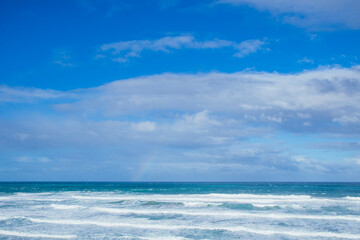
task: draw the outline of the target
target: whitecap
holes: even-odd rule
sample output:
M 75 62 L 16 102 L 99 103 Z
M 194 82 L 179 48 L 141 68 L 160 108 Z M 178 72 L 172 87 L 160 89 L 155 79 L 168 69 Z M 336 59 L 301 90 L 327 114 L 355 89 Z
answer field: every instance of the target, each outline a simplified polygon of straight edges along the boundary
M 55 209 L 62 210 L 72 210 L 82 208 L 82 206 L 76 205 L 67 205 L 55 204 L 51 204 L 50 207 Z
M 211 216 L 220 217 L 222 216 L 236 218 L 242 218 L 246 217 L 251 218 L 259 218 L 282 219 L 300 219 L 321 220 L 360 221 L 360 216 L 350 215 L 306 215 L 296 214 L 274 213 L 269 214 L 265 213 L 249 213 L 237 211 L 203 211 L 173 210 L 155 209 L 157 210 L 145 209 L 133 209 L 115 208 L 111 208 L 97 207 L 92 209 L 101 212 L 105 212 L 113 214 L 140 214 L 147 215 L 176 214 L 180 215 L 201 216 Z
M 56 235 L 40 233 L 31 233 L 12 231 L 0 230 L 0 235 L 13 236 L 19 237 L 36 238 L 45 238 L 50 239 L 48 238 L 65 239 L 72 239 L 78 237 L 75 235 Z
M 113 222 L 103 222 L 83 220 L 57 220 L 41 219 L 29 218 L 31 221 L 41 223 L 63 224 L 72 225 L 94 225 L 106 227 L 113 227 L 136 228 L 146 229 L 167 230 L 192 229 L 209 230 L 224 230 L 234 232 L 246 232 L 254 234 L 263 235 L 285 235 L 299 237 L 318 237 L 352 239 L 360 239 L 360 235 L 346 233 L 324 232 L 310 232 L 290 230 L 289 231 L 277 230 L 261 229 L 257 229 L 240 226 L 224 227 L 226 226 L 198 226 L 176 225 L 158 224 L 160 223 L 153 224 L 135 223 Z

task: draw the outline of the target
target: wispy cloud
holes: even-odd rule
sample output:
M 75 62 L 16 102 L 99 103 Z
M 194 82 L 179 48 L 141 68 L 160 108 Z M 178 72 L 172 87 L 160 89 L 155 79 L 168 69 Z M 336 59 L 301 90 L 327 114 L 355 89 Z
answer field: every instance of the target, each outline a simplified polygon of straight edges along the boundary
M 36 157 L 26 156 L 23 156 L 15 158 L 16 163 L 17 162 L 26 163 L 49 163 L 53 161 L 53 159 L 49 157 Z
M 311 59 L 307 57 L 303 57 L 303 58 L 298 60 L 297 62 L 300 63 L 312 63 L 310 64 L 314 63 L 314 60 Z
M 234 46 L 235 49 L 239 51 L 234 55 L 237 57 L 243 57 L 252 53 L 254 53 L 260 50 L 265 43 L 264 41 L 258 40 L 247 40 L 235 45 Z
M 55 50 L 54 53 L 54 63 L 63 67 L 73 67 L 76 66 L 72 63 L 71 58 L 66 52 L 67 51 L 61 50 Z
M 256 8 L 261 11 L 269 11 L 273 14 L 281 17 L 284 22 L 296 25 L 296 26 L 303 27 L 313 30 L 325 30 L 349 28 L 350 29 L 360 29 L 360 2 L 356 0 L 345 0 L 341 1 L 335 0 L 320 0 L 316 1 L 306 0 L 296 0 L 292 1 L 282 0 L 275 0 L 271 1 L 263 0 L 221 0 L 217 2 L 235 5 L 246 4 Z
M 164 52 L 169 53 L 175 50 L 190 48 L 191 49 L 209 49 L 232 48 L 235 52 L 234 56 L 239 57 L 243 57 L 252 53 L 259 51 L 265 43 L 265 41 L 256 39 L 239 42 L 217 39 L 206 41 L 199 41 L 190 35 L 182 35 L 184 36 L 166 37 L 154 40 L 141 40 L 125 41 L 102 45 L 100 49 L 103 53 L 111 52 L 112 61 L 122 62 L 126 62 L 133 57 L 140 57 L 143 51 L 147 51 Z
M 63 60 L 57 60 L 53 62 L 61 66 L 66 67 L 73 67 L 74 65 L 73 64 L 68 62 L 64 62 Z
M 74 97 L 73 93 L 57 91 L 49 89 L 27 88 L 15 87 L 1 86 L 0 84 L 0 103 L 3 102 L 28 102 L 30 103 L 36 101 L 43 101 L 45 100 Z

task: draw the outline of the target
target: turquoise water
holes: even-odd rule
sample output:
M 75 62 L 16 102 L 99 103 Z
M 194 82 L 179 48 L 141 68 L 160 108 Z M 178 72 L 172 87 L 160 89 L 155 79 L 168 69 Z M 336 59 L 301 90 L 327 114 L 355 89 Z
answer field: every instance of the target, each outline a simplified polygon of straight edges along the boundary
M 360 239 L 360 183 L 72 183 L 0 183 L 0 239 L 197 239 Z

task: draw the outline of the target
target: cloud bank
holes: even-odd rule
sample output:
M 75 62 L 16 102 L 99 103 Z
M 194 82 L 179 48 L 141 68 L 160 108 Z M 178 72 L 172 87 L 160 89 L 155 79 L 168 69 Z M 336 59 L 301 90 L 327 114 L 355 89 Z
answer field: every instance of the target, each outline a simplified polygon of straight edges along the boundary
M 101 171 L 103 180 L 216 180 L 243 181 L 262 180 L 358 180 L 359 163 L 353 159 L 359 159 L 358 145 L 360 130 L 360 66 L 350 68 L 328 67 L 292 74 L 257 72 L 180 74 L 168 73 L 116 81 L 98 87 L 61 92 L 49 90 L 3 87 L 0 92 L 0 99 L 3 105 L 26 105 L 33 112 L 24 118 L 23 110 L 14 108 L 12 117 L 1 115 L 0 150 L 6 158 L 8 169 L 1 170 L 4 178 L 13 176 L 17 169 L 22 172 L 37 172 L 46 171 L 56 178 L 56 172 L 79 173 L 78 180 L 89 179 L 89 175 Z M 312 136 L 312 144 L 307 143 L 308 136 Z M 32 174 L 27 178 L 35 180 Z M 352 150 L 348 150 L 350 143 Z
M 360 2 L 356 0 L 345 0 L 341 1 L 335 0 L 319 0 L 315 1 L 307 0 L 297 0 L 293 1 L 281 0 L 275 0 L 271 1 L 263 0 L 221 0 L 217 2 L 235 5 L 246 4 L 261 11 L 268 11 L 275 15 L 280 17 L 284 22 L 313 30 L 349 29 L 360 29 L 360 23 Z
M 307 123 L 300 128 L 307 128 L 314 124 L 325 124 L 324 128 L 313 127 L 312 131 L 335 131 L 346 132 L 344 126 L 337 128 L 338 124 L 359 124 L 360 104 L 354 104 L 360 101 L 359 91 L 360 87 L 359 78 L 360 74 L 359 67 L 347 68 L 338 68 L 334 67 L 302 72 L 297 74 L 286 74 L 259 72 L 241 72 L 229 74 L 223 73 L 215 73 L 189 75 L 185 74 L 165 74 L 141 77 L 134 79 L 115 81 L 102 86 L 84 91 L 79 101 L 54 105 L 59 111 L 82 112 L 89 114 L 98 114 L 108 117 L 116 117 L 156 111 L 162 114 L 173 111 L 188 112 L 194 113 L 205 110 L 215 114 L 225 114 L 251 122 L 260 122 L 275 123 L 285 127 L 293 121 Z

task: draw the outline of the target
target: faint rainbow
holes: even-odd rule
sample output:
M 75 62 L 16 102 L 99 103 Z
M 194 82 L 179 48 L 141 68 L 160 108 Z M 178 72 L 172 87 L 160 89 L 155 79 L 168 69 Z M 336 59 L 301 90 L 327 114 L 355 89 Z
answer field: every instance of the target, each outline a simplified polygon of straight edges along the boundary
M 148 158 L 140 163 L 138 168 L 134 175 L 132 180 L 135 181 L 142 181 L 144 177 L 153 164 L 154 160 L 152 158 Z

